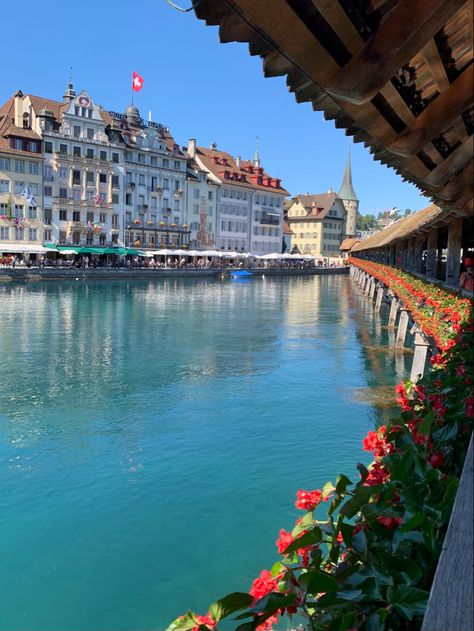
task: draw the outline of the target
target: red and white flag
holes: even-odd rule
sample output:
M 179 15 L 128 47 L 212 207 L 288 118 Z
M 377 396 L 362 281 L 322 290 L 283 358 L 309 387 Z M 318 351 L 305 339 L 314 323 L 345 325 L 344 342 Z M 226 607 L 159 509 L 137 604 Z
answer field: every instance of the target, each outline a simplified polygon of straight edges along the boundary
M 143 88 L 144 80 L 139 74 L 134 71 L 133 70 L 132 81 L 132 90 L 139 92 Z

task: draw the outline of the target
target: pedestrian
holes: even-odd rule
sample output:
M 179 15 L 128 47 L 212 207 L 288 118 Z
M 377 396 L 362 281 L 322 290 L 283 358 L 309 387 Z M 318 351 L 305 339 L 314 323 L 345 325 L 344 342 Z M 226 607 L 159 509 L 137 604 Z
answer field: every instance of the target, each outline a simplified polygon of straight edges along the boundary
M 460 279 L 460 287 L 472 293 L 474 289 L 474 259 L 468 256 L 464 261 L 465 271 L 461 274 Z

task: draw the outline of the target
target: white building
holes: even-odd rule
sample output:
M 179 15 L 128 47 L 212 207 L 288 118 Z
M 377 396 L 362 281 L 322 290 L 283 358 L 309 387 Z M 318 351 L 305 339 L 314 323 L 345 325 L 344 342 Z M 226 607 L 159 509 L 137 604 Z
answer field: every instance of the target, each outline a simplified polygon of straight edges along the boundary
M 188 162 L 185 200 L 186 204 L 185 217 L 186 223 L 189 227 L 190 235 L 189 247 L 196 249 L 216 249 L 216 228 L 217 204 L 219 184 L 211 178 L 206 170 L 200 168 L 193 158 L 189 158 Z
M 207 172 L 210 181 L 219 186 L 216 213 L 216 247 L 223 250 L 250 251 L 255 254 L 263 254 L 271 252 L 281 252 L 283 233 L 283 202 L 288 193 L 281 185 L 280 179 L 270 177 L 260 165 L 258 154 L 253 162 L 243 160 L 239 157 L 234 158 L 229 153 L 218 150 L 215 143 L 209 148 L 197 147 L 193 138 L 188 144 L 188 152 L 202 170 Z

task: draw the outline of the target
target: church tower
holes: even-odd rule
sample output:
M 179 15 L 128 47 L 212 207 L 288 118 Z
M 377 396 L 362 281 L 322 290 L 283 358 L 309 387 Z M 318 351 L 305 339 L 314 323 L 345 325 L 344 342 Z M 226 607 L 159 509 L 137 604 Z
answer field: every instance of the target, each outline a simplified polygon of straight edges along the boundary
M 338 194 L 342 201 L 347 213 L 346 220 L 346 231 L 345 229 L 346 236 L 355 236 L 356 232 L 357 213 L 359 205 L 359 201 L 353 188 L 351 172 L 350 151 L 349 154 L 343 181 Z

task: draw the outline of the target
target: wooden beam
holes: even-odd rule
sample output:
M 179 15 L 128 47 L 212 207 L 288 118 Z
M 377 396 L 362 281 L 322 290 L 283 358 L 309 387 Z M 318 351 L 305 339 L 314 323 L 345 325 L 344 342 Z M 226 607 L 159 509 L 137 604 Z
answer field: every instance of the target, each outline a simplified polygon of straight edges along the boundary
M 446 184 L 450 178 L 466 167 L 473 158 L 474 142 L 472 136 L 467 139 L 440 164 L 434 169 L 430 173 L 424 180 L 427 185 L 438 186 Z
M 453 121 L 472 105 L 474 98 L 472 88 L 474 80 L 474 67 L 472 63 L 449 87 L 446 91 L 439 96 L 414 120 L 412 125 L 401 133 L 387 148 L 392 153 L 405 157 L 415 156 L 425 145 L 451 125 Z
M 433 38 L 423 47 L 421 52 L 430 71 L 438 87 L 440 93 L 447 89 L 449 87 L 450 83 L 448 78 L 437 48 Z
M 357 104 L 365 103 L 373 98 L 401 67 L 407 63 L 445 24 L 464 4 L 465 0 L 400 0 L 396 6 L 385 15 L 374 35 L 362 47 L 326 87 L 330 93 L 344 100 Z
M 449 201 L 457 199 L 461 191 L 462 191 L 467 187 L 472 184 L 473 176 L 472 165 L 470 162 L 460 173 L 450 179 L 446 185 L 435 195 L 442 200 Z

